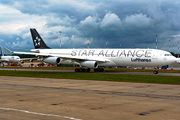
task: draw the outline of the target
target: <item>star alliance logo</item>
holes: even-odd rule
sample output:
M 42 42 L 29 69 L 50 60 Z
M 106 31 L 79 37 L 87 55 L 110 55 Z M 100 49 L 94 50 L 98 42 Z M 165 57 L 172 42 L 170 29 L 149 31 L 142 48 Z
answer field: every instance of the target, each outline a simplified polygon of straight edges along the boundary
M 34 45 L 36 46 L 40 46 L 40 42 L 41 40 L 42 39 L 38 38 L 38 36 L 37 36 L 34 41 Z

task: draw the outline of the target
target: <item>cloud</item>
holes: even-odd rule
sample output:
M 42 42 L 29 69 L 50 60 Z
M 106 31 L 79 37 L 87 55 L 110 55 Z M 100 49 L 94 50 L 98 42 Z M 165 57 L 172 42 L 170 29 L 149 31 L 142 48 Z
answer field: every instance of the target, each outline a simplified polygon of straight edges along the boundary
M 16 35 L 21 33 L 24 29 L 28 29 L 30 27 L 34 27 L 38 28 L 45 25 L 46 21 L 44 20 L 48 17 L 43 16 L 39 16 L 24 14 L 22 13 L 18 10 L 14 8 L 12 8 L 9 6 L 5 6 L 1 4 L 0 5 L 0 11 L 1 11 L 0 15 L 2 19 L 0 21 L 1 21 L 0 24 L 0 33 L 7 34 L 14 34 Z
M 97 29 L 99 25 L 98 21 L 98 17 L 96 16 L 91 17 L 93 16 L 91 16 L 89 16 L 84 19 L 85 20 L 80 21 L 80 23 L 78 25 L 78 30 L 82 31 L 83 30 L 85 31 L 83 32 L 93 31 L 91 30 Z
M 145 28 L 150 27 L 150 20 L 151 22 L 150 18 L 147 17 L 147 15 L 143 15 L 142 13 L 138 14 L 134 14 L 126 17 L 124 21 L 123 20 L 124 25 L 125 23 L 127 27 L 128 26 L 138 28 Z
M 4 42 L 4 40 L 2 39 L 0 39 L 0 42 Z
M 172 51 L 176 47 L 179 40 L 180 28 L 179 18 L 180 20 L 180 3 L 178 0 L 174 0 L 173 2 L 165 0 L 150 0 L 143 1 L 141 0 L 132 1 L 134 0 L 109 1 L 109 0 L 98 1 L 76 0 L 77 1 L 69 0 L 64 1 L 54 0 L 49 1 L 47 0 L 35 0 L 37 1 L 28 0 L 24 1 L 20 0 L 9 0 L 5 1 L 0 1 L 0 30 L 1 40 L 5 41 L 0 41 L 3 46 L 10 47 L 28 48 L 29 49 L 34 48 L 29 30 L 29 28 L 36 28 L 40 34 L 47 44 L 49 46 L 53 48 L 59 48 L 59 31 L 63 32 L 61 36 L 62 42 L 62 48 L 78 48 L 87 47 L 87 36 L 89 36 L 90 46 L 92 48 L 105 48 L 106 46 L 105 40 L 108 39 L 108 48 L 119 48 L 120 44 L 119 43 L 121 40 L 122 48 L 131 48 L 132 45 L 139 48 L 155 48 L 155 34 L 158 34 L 158 48 L 161 49 L 168 50 L 168 44 L 167 40 L 170 39 L 172 40 Z
M 121 20 L 116 14 L 112 13 L 107 13 L 104 17 L 101 23 L 101 28 L 103 29 L 114 30 L 118 30 L 122 23 Z
M 61 26 L 68 27 L 73 25 L 76 21 L 77 20 L 69 17 L 70 16 L 66 16 L 60 19 L 61 18 L 55 18 L 53 17 L 47 18 L 47 24 L 45 24 L 49 27 L 56 26 Z

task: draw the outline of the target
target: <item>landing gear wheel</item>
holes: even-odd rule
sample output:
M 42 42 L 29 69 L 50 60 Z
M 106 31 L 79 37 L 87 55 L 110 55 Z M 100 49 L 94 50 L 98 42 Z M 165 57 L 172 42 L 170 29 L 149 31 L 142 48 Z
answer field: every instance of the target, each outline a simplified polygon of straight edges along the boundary
M 82 70 L 82 72 L 85 72 L 86 71 L 83 67 Z
M 90 72 L 90 68 L 88 68 L 87 67 L 86 72 Z
M 79 72 L 79 69 L 77 68 L 76 67 L 75 72 Z
M 104 68 L 96 68 L 95 67 L 94 72 L 104 72 Z
M 90 68 L 84 69 L 86 68 L 75 68 L 75 72 L 90 72 Z
M 158 74 L 158 71 L 156 70 L 152 73 L 157 74 Z
M 77 69 L 80 71 L 78 72 L 82 72 L 82 68 Z

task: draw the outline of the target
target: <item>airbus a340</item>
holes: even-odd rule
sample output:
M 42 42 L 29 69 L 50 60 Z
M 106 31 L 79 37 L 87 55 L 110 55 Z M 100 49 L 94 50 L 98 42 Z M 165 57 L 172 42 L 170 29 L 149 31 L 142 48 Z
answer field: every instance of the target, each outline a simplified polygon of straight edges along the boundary
M 168 52 L 166 51 L 155 49 L 52 49 L 46 45 L 42 38 L 41 37 L 36 30 L 37 29 L 30 29 L 35 49 L 31 49 L 30 52 L 17 52 L 11 51 L 6 48 L 5 49 L 9 52 L 11 52 L 19 54 L 27 54 L 39 56 L 43 57 L 43 61 L 48 63 L 55 64 L 61 64 L 59 63 L 68 64 L 76 64 L 80 66 L 80 67 L 75 69 L 75 72 L 89 72 L 91 67 L 92 68 L 93 68 L 95 72 L 100 72 L 104 71 L 104 67 L 126 66 L 145 67 L 152 67 L 168 65 L 173 63 L 178 60 Z M 156 69 L 154 72 L 156 75 L 158 72 Z

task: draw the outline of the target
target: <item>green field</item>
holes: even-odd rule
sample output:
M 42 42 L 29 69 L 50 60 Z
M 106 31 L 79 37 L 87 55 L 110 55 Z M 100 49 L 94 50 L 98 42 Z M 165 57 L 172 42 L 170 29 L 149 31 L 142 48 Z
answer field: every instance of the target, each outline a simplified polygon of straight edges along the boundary
M 76 68 L 74 67 L 0 67 L 0 68 L 7 69 L 39 69 L 54 70 L 73 70 Z M 104 68 L 105 72 L 106 71 L 114 72 L 112 71 L 121 72 L 149 72 L 153 73 L 154 69 L 134 69 L 120 68 Z M 157 71 L 160 73 L 180 73 L 180 70 L 169 70 L 161 69 Z M 93 69 L 90 70 L 93 71 Z
M 2 71 L 4 70 L 0 71 L 0 76 L 11 76 L 28 77 L 33 77 L 48 78 L 65 79 L 71 79 L 88 80 L 106 81 L 127 82 L 132 82 L 147 83 L 151 83 L 168 84 L 180 84 L 180 77 L 176 76 L 172 76 L 150 75 L 139 75 L 121 74 L 111 74 L 93 73 L 71 73 L 53 72 L 48 72 L 30 71 Z

